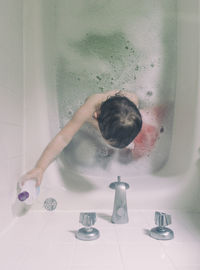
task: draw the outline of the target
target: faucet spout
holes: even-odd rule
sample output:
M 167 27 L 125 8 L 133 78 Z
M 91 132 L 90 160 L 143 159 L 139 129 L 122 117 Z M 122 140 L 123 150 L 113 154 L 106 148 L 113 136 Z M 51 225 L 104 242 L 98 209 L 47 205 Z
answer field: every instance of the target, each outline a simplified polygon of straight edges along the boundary
M 129 219 L 128 218 L 127 204 L 126 195 L 126 189 L 130 188 L 129 187 L 128 183 L 122 182 L 121 183 L 120 176 L 118 176 L 118 181 L 116 182 L 111 183 L 109 187 L 113 189 L 115 189 L 115 195 L 113 211 L 112 217 L 111 219 L 112 223 L 121 224 L 123 224 L 128 223 Z

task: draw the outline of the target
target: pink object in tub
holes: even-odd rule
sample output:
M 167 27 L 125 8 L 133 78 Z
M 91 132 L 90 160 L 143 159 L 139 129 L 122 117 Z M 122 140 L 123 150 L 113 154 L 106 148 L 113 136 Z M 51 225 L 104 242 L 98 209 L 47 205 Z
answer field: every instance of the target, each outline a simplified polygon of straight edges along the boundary
M 152 151 L 159 136 L 161 127 L 163 131 L 162 122 L 162 121 L 164 117 L 167 112 L 167 106 L 165 105 L 161 105 L 163 106 L 159 106 L 152 108 L 140 111 L 142 116 L 143 122 L 142 128 L 140 132 L 136 138 L 134 140 L 134 147 L 131 149 L 133 154 L 134 159 L 137 159 L 149 154 Z

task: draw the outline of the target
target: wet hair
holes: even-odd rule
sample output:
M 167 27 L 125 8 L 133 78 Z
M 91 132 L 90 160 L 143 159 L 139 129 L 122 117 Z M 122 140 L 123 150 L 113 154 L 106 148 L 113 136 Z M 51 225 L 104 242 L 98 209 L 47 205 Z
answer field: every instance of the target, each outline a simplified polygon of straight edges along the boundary
M 137 107 L 134 103 L 124 96 L 115 95 L 109 98 L 101 104 L 99 114 L 97 118 L 99 128 L 104 139 L 108 140 L 110 145 L 117 148 L 123 148 L 127 146 L 131 143 L 141 130 L 142 124 L 142 118 L 140 113 Z

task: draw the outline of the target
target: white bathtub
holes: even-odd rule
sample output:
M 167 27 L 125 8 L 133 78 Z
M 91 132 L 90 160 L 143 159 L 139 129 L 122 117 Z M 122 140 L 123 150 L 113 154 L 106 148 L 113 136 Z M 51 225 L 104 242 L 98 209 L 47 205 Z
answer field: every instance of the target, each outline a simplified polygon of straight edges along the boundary
M 130 222 L 124 226 L 110 223 L 114 199 L 114 191 L 109 188 L 109 184 L 114 181 L 119 173 L 105 171 L 98 174 L 94 172 L 81 173 L 76 166 L 66 162 L 60 157 L 50 165 L 45 173 L 40 195 L 34 206 L 27 212 L 21 211 L 17 202 L 12 203 L 13 222 L 1 232 L 0 258 L 0 269 L 12 269 L 66 269 L 106 269 L 124 270 L 133 269 L 164 269 L 170 270 L 185 269 L 195 270 L 200 268 L 199 250 L 200 246 L 200 183 L 200 124 L 199 37 L 199 0 L 177 0 L 177 50 L 175 102 L 171 138 L 171 143 L 167 160 L 159 170 L 132 175 L 132 173 L 121 174 L 123 181 L 128 182 L 131 188 L 127 192 L 127 200 Z M 56 88 L 56 57 L 55 34 L 55 14 L 56 0 L 26 0 L 24 4 L 24 44 L 25 123 L 24 138 L 25 159 L 23 168 L 24 172 L 32 168 L 47 144 L 60 129 L 59 111 Z M 157 241 L 145 235 L 143 231 L 154 227 L 154 213 L 157 209 L 172 215 L 172 223 L 170 227 L 174 230 L 175 238 L 168 242 Z M 94 226 L 99 229 L 101 235 L 98 241 L 91 242 L 83 242 L 76 239 L 74 233 L 79 227 L 79 215 L 81 211 L 97 211 L 97 222 Z M 43 207 L 43 202 L 48 197 L 53 197 L 58 201 L 57 209 L 53 212 L 47 212 Z
M 175 106 L 172 132 L 170 140 L 168 160 L 161 169 L 152 173 L 141 173 L 137 175 L 132 173 L 121 175 L 122 179 L 130 184 L 128 192 L 128 205 L 130 209 L 149 208 L 153 209 L 162 208 L 200 209 L 196 202 L 199 198 L 198 186 L 199 169 L 197 164 L 199 156 L 198 148 L 199 126 L 199 112 L 198 104 L 199 98 L 199 51 L 198 1 L 192 1 L 189 5 L 188 1 L 177 1 L 177 75 L 175 82 Z M 56 87 L 56 56 L 55 33 L 55 2 L 28 1 L 25 5 L 24 26 L 25 40 L 24 38 L 25 66 L 26 112 L 25 119 L 26 123 L 25 136 L 25 150 L 26 154 L 24 167 L 24 171 L 30 169 L 36 161 L 44 148 L 60 128 Z M 63 210 L 82 209 L 110 209 L 113 201 L 113 193 L 108 187 L 110 182 L 116 179 L 115 172 L 104 174 L 102 172 L 81 174 L 72 164 L 62 163 L 58 157 L 58 162 L 54 162 L 46 171 L 42 187 L 41 200 L 48 195 L 55 197 L 59 202 L 59 208 Z

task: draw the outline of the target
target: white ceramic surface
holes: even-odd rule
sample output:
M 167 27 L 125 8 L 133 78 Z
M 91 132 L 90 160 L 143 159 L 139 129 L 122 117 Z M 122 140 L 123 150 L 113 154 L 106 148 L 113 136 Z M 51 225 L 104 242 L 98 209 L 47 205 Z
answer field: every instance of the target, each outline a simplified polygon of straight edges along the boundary
M 130 184 L 130 189 L 126 191 L 130 222 L 125 225 L 110 224 L 110 220 L 114 199 L 114 191 L 108 187 L 115 177 L 104 177 L 100 174 L 82 175 L 68 164 L 63 165 L 60 161 L 52 163 L 45 174 L 40 195 L 36 204 L 27 212 L 15 201 L 17 179 L 22 172 L 32 168 L 44 148 L 60 128 L 56 92 L 55 47 L 55 0 L 30 0 L 24 1 L 0 0 L 0 28 L 1 32 L 0 43 L 0 54 L 1 58 L 0 69 L 0 103 L 0 168 L 1 172 L 0 193 L 0 268 L 4 270 L 19 269 L 47 269 L 70 270 L 111 269 L 118 270 L 141 269 L 194 270 L 200 269 L 199 251 L 200 245 L 200 181 L 200 131 L 199 34 L 199 0 L 177 0 L 177 51 L 176 94 L 171 146 L 168 161 L 161 170 L 151 174 L 133 175 L 121 178 Z M 150 238 L 143 232 L 154 227 L 154 213 L 157 209 L 172 214 L 172 223 L 170 227 L 174 230 L 175 238 L 164 243 Z M 97 222 L 95 226 L 100 230 L 101 236 L 96 242 L 82 242 L 76 239 L 74 235 L 79 226 L 79 212 L 84 211 L 97 211 Z M 44 212 L 43 203 L 47 197 L 54 197 L 59 204 L 54 212 Z
M 112 224 L 110 221 L 112 213 L 104 210 L 97 212 L 97 219 L 95 226 L 100 232 L 100 239 L 88 242 L 79 240 L 75 238 L 75 232 L 80 228 L 79 219 L 79 212 L 56 211 L 52 212 L 42 211 L 31 211 L 26 215 L 17 219 L 15 223 L 8 231 L 1 236 L 0 247 L 1 258 L 0 265 L 1 269 L 9 270 L 12 269 L 48 269 L 71 270 L 78 269 L 82 270 L 87 269 L 93 269 L 97 270 L 101 269 L 126 270 L 135 268 L 139 270 L 147 269 L 164 269 L 168 270 L 185 269 L 200 269 L 200 260 L 199 256 L 200 240 L 200 223 L 196 224 L 196 231 L 188 223 L 188 219 L 190 224 L 196 219 L 200 220 L 200 214 L 184 211 L 173 211 L 166 209 L 162 209 L 167 213 L 172 214 L 172 225 L 169 226 L 174 232 L 174 240 L 164 241 L 155 240 L 144 233 L 155 226 L 154 221 L 154 211 L 147 210 L 129 211 L 129 223 L 124 225 Z

